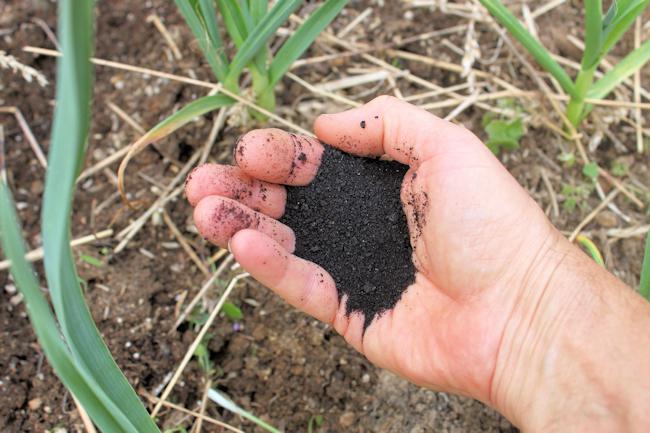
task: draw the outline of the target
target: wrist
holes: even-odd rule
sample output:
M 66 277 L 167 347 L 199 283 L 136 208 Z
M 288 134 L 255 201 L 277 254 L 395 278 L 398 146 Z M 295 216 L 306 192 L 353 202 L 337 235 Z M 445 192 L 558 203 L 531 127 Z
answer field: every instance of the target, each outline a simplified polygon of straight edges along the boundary
M 647 409 L 650 404 L 650 330 L 650 304 L 589 258 L 555 231 L 537 256 L 534 263 L 523 277 L 502 340 L 490 392 L 491 403 L 525 431 L 650 431 L 650 420 Z

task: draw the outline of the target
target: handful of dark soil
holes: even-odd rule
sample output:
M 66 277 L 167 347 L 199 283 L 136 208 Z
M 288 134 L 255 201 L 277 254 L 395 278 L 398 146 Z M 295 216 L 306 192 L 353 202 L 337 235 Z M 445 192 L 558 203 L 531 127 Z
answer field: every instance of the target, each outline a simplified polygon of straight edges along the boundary
M 415 271 L 411 256 L 412 252 L 406 220 L 400 200 L 400 187 L 408 167 L 398 163 L 352 156 L 326 145 L 320 169 L 314 181 L 306 187 L 289 187 L 285 214 L 281 221 L 293 229 L 296 235 L 296 255 L 319 264 L 329 272 L 335 280 L 339 296 L 348 295 L 347 312 L 362 312 L 365 318 L 364 329 L 368 326 L 376 315 L 395 306 L 404 291 L 414 280 Z

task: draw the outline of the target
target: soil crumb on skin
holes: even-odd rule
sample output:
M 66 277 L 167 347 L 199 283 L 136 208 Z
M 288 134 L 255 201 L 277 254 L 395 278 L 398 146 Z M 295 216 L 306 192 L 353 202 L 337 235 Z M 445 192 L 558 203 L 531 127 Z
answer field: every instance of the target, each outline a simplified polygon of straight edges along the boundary
M 364 316 L 364 330 L 377 315 L 394 307 L 407 287 L 414 281 L 415 269 L 411 259 L 412 252 L 406 220 L 400 200 L 400 187 L 408 167 L 398 163 L 352 156 L 326 145 L 321 166 L 314 181 L 305 187 L 288 187 L 286 211 L 281 221 L 292 228 L 296 235 L 296 255 L 321 265 L 332 275 L 337 287 L 339 298 L 347 294 L 347 312 L 361 312 Z

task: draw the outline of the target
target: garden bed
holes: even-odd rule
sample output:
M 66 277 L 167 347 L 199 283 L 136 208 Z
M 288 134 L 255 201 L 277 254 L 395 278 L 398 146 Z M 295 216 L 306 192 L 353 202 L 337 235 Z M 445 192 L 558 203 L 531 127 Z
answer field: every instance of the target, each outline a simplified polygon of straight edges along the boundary
M 332 329 L 296 311 L 254 281 L 247 280 L 236 288 L 230 300 L 240 308 L 244 318 L 235 322 L 220 316 L 210 331 L 207 354 L 218 373 L 213 385 L 233 398 L 237 403 L 286 432 L 306 431 L 310 419 L 321 414 L 325 424 L 314 431 L 381 432 L 477 431 L 481 432 L 514 431 L 513 426 L 489 408 L 468 399 L 422 390 L 372 366 L 344 342 Z M 152 406 L 194 339 L 204 313 L 199 311 L 175 328 L 177 315 L 207 279 L 181 246 L 170 221 L 204 261 L 219 251 L 198 237 L 191 222 L 191 207 L 180 197 L 167 202 L 164 214 L 150 219 L 119 254 L 114 252 L 119 243 L 115 236 L 143 213 L 126 208 L 116 196 L 115 162 L 80 182 L 75 201 L 73 232 L 74 238 L 111 228 L 115 234 L 74 249 L 92 313 L 115 358 L 138 393 Z M 83 424 L 71 397 L 52 372 L 36 342 L 24 309 L 6 271 L 0 271 L 0 345 L 0 430 L 4 432 L 78 431 Z M 527 130 L 519 148 L 499 157 L 560 228 L 569 235 L 603 200 L 578 165 L 569 167 L 557 157 L 569 154 L 573 147 L 546 124 L 554 115 L 544 99 L 504 97 L 481 102 L 497 109 L 513 105 L 522 110 Z M 211 82 L 210 71 L 172 2 L 159 0 L 148 2 L 98 2 L 96 57 Z M 87 167 L 91 167 L 138 138 L 138 125 L 146 130 L 189 100 L 207 93 L 206 89 L 172 79 L 97 65 Z M 25 45 L 55 49 L 43 28 L 56 29 L 55 4 L 48 2 L 28 3 L 12 0 L 0 7 L 0 48 L 43 73 L 50 83 L 45 88 L 5 69 L 0 69 L 0 106 L 17 106 L 40 145 L 47 151 L 53 106 L 55 58 L 22 52 Z M 468 96 L 467 79 L 451 69 L 383 49 L 363 54 L 331 56 L 328 60 L 301 65 L 292 72 L 311 85 L 340 84 L 341 79 L 385 73 L 388 78 L 335 91 L 353 102 L 364 102 L 379 94 L 392 93 L 407 97 L 432 90 L 416 80 L 404 79 L 405 72 L 442 88 L 458 87 L 457 93 Z M 429 32 L 469 24 L 465 17 L 396 2 L 353 1 L 331 27 L 344 41 L 384 47 Z M 633 112 L 607 107 L 595 109 L 594 119 L 586 123 L 583 142 L 592 158 L 615 175 L 647 205 L 649 180 L 648 157 L 637 154 Z M 134 197 L 151 203 L 195 153 L 203 150 L 217 115 L 205 115 L 136 158 L 129 169 L 128 186 Z M 643 249 L 644 212 L 619 193 L 612 201 L 616 208 L 603 207 L 583 229 L 600 247 L 609 269 L 629 284 L 637 285 Z M 1 113 L 9 175 L 28 242 L 33 249 L 40 245 L 38 223 L 45 174 L 19 125 L 10 114 Z M 473 67 L 501 77 L 521 89 L 538 90 L 535 79 L 487 23 L 476 23 L 476 38 L 482 58 Z M 317 114 L 347 108 L 345 102 L 286 77 L 278 94 L 278 116 L 308 130 Z M 569 3 L 536 18 L 541 40 L 549 49 L 575 62 L 581 53 L 567 37 L 567 29 L 581 29 L 579 10 Z M 467 32 L 461 29 L 404 44 L 399 49 L 460 66 Z M 197 360 L 191 360 L 167 401 L 191 411 L 200 411 L 205 385 L 203 370 Z M 232 112 L 210 151 L 210 160 L 229 163 L 236 138 L 248 128 L 241 125 L 246 110 Z M 486 109 L 472 104 L 453 118 L 486 139 L 482 123 Z M 195 418 L 177 409 L 164 405 L 158 419 L 164 428 L 190 427 Z M 209 403 L 204 414 L 249 431 L 256 431 L 251 424 Z M 334 42 L 320 41 L 306 55 L 311 58 L 350 51 Z M 153 14 L 160 18 L 183 55 L 179 59 L 148 17 Z M 463 101 L 431 110 L 444 118 Z M 219 296 L 216 288 L 201 305 L 207 312 Z M 349 30 L 345 27 L 370 7 L 366 20 Z M 448 98 L 415 99 L 417 104 L 435 104 Z M 602 181 L 603 195 L 612 192 L 612 184 Z M 629 37 L 619 50 L 626 53 L 633 44 Z M 648 82 L 650 69 L 642 70 L 642 82 Z M 204 422 L 203 431 L 220 431 Z M 120 110 L 132 118 L 136 126 L 126 121 Z M 497 91 L 485 85 L 484 94 Z M 477 86 L 485 81 L 476 75 Z

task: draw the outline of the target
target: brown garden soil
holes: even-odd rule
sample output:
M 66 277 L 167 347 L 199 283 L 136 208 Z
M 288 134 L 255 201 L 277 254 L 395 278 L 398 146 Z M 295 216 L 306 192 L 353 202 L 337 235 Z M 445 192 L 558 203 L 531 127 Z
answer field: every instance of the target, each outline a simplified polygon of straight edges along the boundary
M 252 280 L 239 285 L 230 299 L 244 311 L 240 329 L 221 316 L 210 331 L 209 355 L 218 372 L 213 384 L 241 405 L 286 432 L 306 431 L 311 416 L 322 415 L 325 423 L 315 432 L 508 432 L 517 430 L 498 414 L 473 400 L 420 389 L 371 365 L 330 328 L 296 311 Z M 166 225 L 158 217 L 151 219 L 120 254 L 111 254 L 117 242 L 113 237 L 75 249 L 91 312 L 117 361 L 141 396 L 158 394 L 196 336 L 196 327 L 186 321 L 176 330 L 172 329 L 181 302 L 192 297 L 206 279 L 180 247 Z M 0 271 L 0 432 L 83 431 L 82 423 L 71 397 L 53 373 L 35 339 L 24 309 L 6 271 Z M 96 57 L 211 81 L 210 72 L 171 0 L 98 2 Z M 113 102 L 146 128 L 207 90 L 175 81 L 97 66 L 87 167 L 136 139 L 138 134 L 107 106 Z M 51 83 L 45 87 L 25 82 L 19 75 L 0 68 L 0 106 L 18 106 L 44 150 L 48 149 L 54 98 L 54 58 L 22 52 L 24 45 L 54 48 L 39 23 L 56 28 L 55 2 L 9 0 L 0 4 L 0 49 L 44 73 Z M 533 118 L 520 148 L 500 158 L 561 229 L 570 232 L 601 201 L 595 192 L 587 193 L 573 213 L 563 208 L 562 185 L 586 185 L 579 167 L 566 168 L 556 157 L 573 147 Z M 212 124 L 213 115 L 204 116 L 136 158 L 129 168 L 128 189 L 137 198 L 149 202 L 176 175 L 179 166 L 202 148 Z M 413 15 L 398 2 L 367 1 L 353 1 L 333 26 L 337 32 L 370 5 L 374 10 L 370 20 L 350 33 L 347 38 L 375 44 L 389 43 L 428 31 L 456 25 L 467 21 L 435 10 L 417 9 Z M 45 175 L 14 118 L 1 113 L 9 177 L 29 246 L 40 246 L 39 217 Z M 73 233 L 75 237 L 105 229 L 121 230 L 141 214 L 124 207 L 115 196 L 115 164 L 80 183 L 75 199 Z M 611 229 L 637 226 L 646 222 L 645 215 L 620 194 L 613 202 L 631 219 L 628 223 L 606 208 L 584 229 L 603 250 L 608 268 L 631 285 L 637 285 L 643 246 L 641 235 L 614 240 Z M 609 133 L 589 155 L 608 170 L 616 163 L 630 167 L 620 178 L 647 198 L 648 157 L 635 154 L 634 129 L 625 121 L 611 121 L 619 112 L 599 109 L 594 113 L 599 122 L 609 122 Z M 308 129 L 317 113 L 340 110 L 343 106 L 316 96 L 288 78 L 278 88 L 278 114 Z M 477 37 L 485 62 L 474 66 L 502 75 L 522 89 L 537 89 L 528 72 L 506 47 L 495 53 L 497 35 L 487 26 L 477 24 Z M 579 52 L 566 40 L 567 29 L 581 28 L 578 10 L 573 1 L 537 20 L 543 42 L 556 52 L 576 61 Z M 198 410 L 205 386 L 200 365 L 193 359 L 168 400 L 191 410 Z M 314 84 L 342 78 L 353 67 L 371 68 L 358 55 L 298 68 L 295 73 Z M 192 225 L 190 206 L 180 197 L 167 205 L 165 210 L 204 260 L 218 250 L 200 239 Z M 406 50 L 459 64 L 461 59 L 444 41 L 463 47 L 465 32 L 405 45 Z M 444 87 L 465 81 L 456 73 L 378 53 L 379 58 Z M 218 136 L 209 159 L 230 162 L 233 143 L 245 129 L 233 118 Z M 152 12 L 161 17 L 184 56 L 177 61 L 155 27 L 145 20 Z M 158 418 L 163 428 L 190 427 L 194 419 L 165 407 Z M 250 423 L 208 403 L 205 414 L 250 431 L 257 431 Z M 485 138 L 480 122 L 485 111 L 471 106 L 455 119 Z M 373 89 L 374 84 L 348 90 L 347 96 L 366 100 L 392 90 L 387 82 Z M 555 216 L 542 174 L 546 174 L 560 202 L 560 212 Z M 529 101 L 521 103 L 528 112 L 547 112 L 549 108 Z M 328 55 L 332 49 L 318 42 L 308 56 Z M 422 91 L 400 80 L 398 89 L 406 95 Z M 101 268 L 80 259 L 83 253 L 103 260 Z M 594 135 L 596 120 L 586 124 L 586 134 Z M 218 290 L 209 295 L 210 306 L 218 298 Z M 221 431 L 206 423 L 202 431 Z M 631 47 L 629 38 L 620 52 Z M 611 185 L 602 183 L 607 194 Z M 642 80 L 649 79 L 647 67 Z

